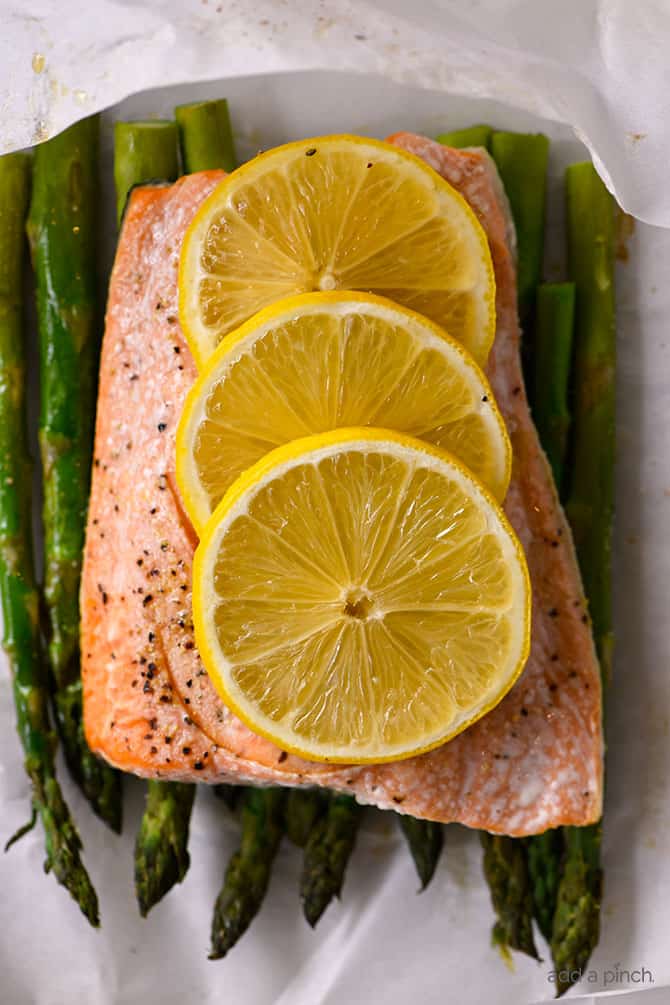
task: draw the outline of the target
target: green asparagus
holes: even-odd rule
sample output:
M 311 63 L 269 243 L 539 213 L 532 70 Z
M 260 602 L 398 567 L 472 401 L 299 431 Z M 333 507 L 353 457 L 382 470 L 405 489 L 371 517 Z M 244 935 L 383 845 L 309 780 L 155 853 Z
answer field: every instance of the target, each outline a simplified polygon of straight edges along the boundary
M 232 857 L 227 868 L 222 889 L 217 898 L 212 922 L 210 959 L 221 959 L 232 948 L 247 929 L 260 908 L 268 886 L 274 859 L 284 832 L 284 815 L 285 791 L 278 788 L 263 789 L 245 788 L 242 798 L 242 832 L 240 848 Z
M 539 959 L 534 942 L 532 929 L 533 905 L 526 857 L 523 842 L 513 838 L 481 832 L 480 836 L 484 852 L 484 872 L 491 894 L 492 903 L 497 917 L 492 933 L 493 944 L 507 957 L 511 948 L 523 952 L 535 959 Z
M 493 132 L 492 128 L 486 125 L 476 125 L 474 126 L 437 135 L 437 141 L 444 145 L 456 148 L 481 147 L 489 150 Z
M 568 401 L 572 356 L 575 295 L 575 286 L 571 283 L 546 283 L 539 286 L 537 293 L 536 321 L 534 331 L 534 358 L 535 366 L 534 383 L 535 389 L 534 418 L 540 440 L 550 462 L 557 490 L 561 495 L 570 420 Z
M 576 286 L 575 377 L 573 436 L 573 459 L 567 509 L 572 528 L 586 593 L 589 603 L 595 641 L 604 684 L 609 680 L 612 648 L 611 580 L 611 535 L 614 495 L 615 432 L 615 376 L 616 354 L 614 274 L 615 240 L 615 204 L 590 162 L 570 166 L 566 173 L 569 273 Z M 598 941 L 602 879 L 600 856 L 602 822 L 583 828 L 565 827 L 565 855 L 563 876 L 559 884 L 551 943 L 555 970 L 573 975 L 582 971 Z M 563 994 L 573 981 L 558 982 L 557 994 Z
M 122 806 L 121 776 L 90 752 L 83 732 L 79 642 L 79 592 L 91 462 L 100 320 L 96 302 L 96 216 L 99 199 L 98 170 L 99 119 L 95 116 L 79 122 L 34 151 L 33 190 L 27 226 L 36 278 L 40 365 L 40 446 L 44 483 L 44 591 L 48 620 L 48 651 L 56 719 L 68 767 L 96 813 L 115 831 L 120 831 Z
M 521 324 L 525 331 L 532 323 L 537 287 L 541 279 L 544 245 L 545 203 L 549 142 L 546 136 L 539 134 L 526 134 L 510 132 L 494 132 L 491 138 L 491 152 L 509 200 L 517 236 L 517 297 Z
M 114 175 L 118 221 L 122 219 L 129 193 L 135 185 L 151 181 L 174 181 L 178 174 L 177 126 L 173 120 L 149 120 L 130 122 L 116 122 L 114 129 Z
M 185 174 L 212 169 L 222 169 L 230 173 L 236 166 L 236 160 L 228 107 L 226 99 L 220 99 L 182 105 L 175 108 L 175 115 L 179 131 L 183 169 Z
M 532 397 L 533 375 L 529 372 L 533 358 L 530 348 L 533 340 L 532 309 L 541 272 L 543 249 L 546 176 L 548 157 L 548 142 L 545 136 L 492 131 L 488 146 L 495 161 L 509 199 L 517 236 L 517 295 L 520 318 L 525 329 L 524 359 L 529 397 Z M 530 839 L 527 849 L 522 842 L 506 837 L 495 837 L 482 832 L 481 839 L 484 849 L 484 872 L 498 919 L 494 927 L 494 941 L 506 953 L 512 948 L 520 949 L 532 956 L 537 956 L 532 933 L 533 898 L 530 890 L 539 892 L 541 880 L 531 869 L 539 865 L 545 846 L 539 845 L 532 854 L 529 847 L 536 839 Z
M 140 912 L 144 916 L 178 882 L 183 880 L 190 863 L 187 849 L 190 819 L 195 795 L 195 786 L 152 780 L 148 784 L 145 810 L 135 842 L 135 889 Z M 128 195 L 133 186 L 149 181 L 174 180 L 178 172 L 177 130 L 174 123 L 161 121 L 115 123 L 114 164 L 118 217 L 122 218 Z
M 276 800 L 282 801 L 284 813 L 283 824 L 293 842 L 304 845 L 322 806 L 323 796 L 310 790 L 293 790 L 283 799 L 280 792 L 269 789 L 256 792 L 252 789 L 241 789 L 238 798 L 242 801 L 243 845 L 245 841 L 244 828 L 248 828 L 251 851 L 255 847 L 261 849 L 261 860 L 257 861 L 238 851 L 230 861 L 223 889 L 216 903 L 212 931 L 212 958 L 223 956 L 244 932 L 260 909 L 269 880 L 276 847 L 272 840 L 281 836 L 274 813 Z M 179 131 L 183 169 L 187 173 L 220 168 L 230 172 L 236 167 L 236 161 L 227 103 L 225 99 L 179 106 L 175 110 Z M 270 828 L 267 846 L 262 845 L 264 820 Z
M 146 805 L 136 840 L 135 851 L 135 890 L 141 916 L 146 917 L 150 909 L 177 883 L 183 881 L 189 867 L 190 861 L 187 848 L 190 819 L 195 795 L 195 785 L 179 783 L 161 783 L 153 781 L 148 784 Z
M 568 390 L 570 385 L 575 292 L 574 283 L 542 284 L 538 290 L 536 323 L 532 333 L 534 344 L 536 398 L 535 403 L 535 419 L 540 440 L 551 464 L 557 491 L 561 494 L 563 488 L 569 418 L 568 405 Z M 526 849 L 533 899 L 534 914 L 543 935 L 550 942 L 563 866 L 565 839 L 563 829 L 558 828 L 527 839 Z
M 347 864 L 354 847 L 362 810 L 353 797 L 331 793 L 326 811 L 317 821 L 311 832 L 305 847 L 303 869 L 301 880 L 301 896 L 304 914 L 310 925 L 314 927 L 333 898 L 340 895 Z
M 229 793 L 228 804 L 235 808 L 241 803 L 242 845 L 229 862 L 223 886 L 215 904 L 212 925 L 212 959 L 224 956 L 240 938 L 260 909 L 268 886 L 273 862 L 284 828 L 286 794 L 280 790 L 243 788 L 234 793 Z M 219 168 L 229 171 L 235 168 L 235 156 L 226 99 L 180 106 L 174 110 L 178 125 L 183 168 L 186 173 Z
M 568 261 L 570 276 L 576 286 L 575 355 L 575 386 L 573 408 L 573 450 L 567 507 L 588 600 L 595 641 L 605 681 L 609 680 L 612 645 L 611 582 L 611 534 L 614 498 L 615 428 L 615 371 L 616 359 L 614 269 L 615 241 L 615 203 L 590 162 L 570 165 L 566 173 L 568 224 Z
M 287 799 L 285 809 L 285 824 L 287 836 L 297 847 L 305 848 L 314 827 L 326 808 L 327 804 L 327 794 L 321 790 L 312 788 L 296 788 L 290 790 Z
M 556 910 L 559 884 L 561 879 L 564 851 L 564 833 L 562 828 L 555 828 L 529 838 L 526 844 L 527 864 L 530 881 L 534 915 L 543 936 L 549 943 L 552 936 L 554 915 Z
M 81 842 L 56 779 L 54 759 L 56 740 L 49 721 L 48 689 L 40 638 L 38 594 L 33 571 L 30 492 L 31 474 L 25 428 L 25 362 L 23 344 L 22 278 L 25 247 L 23 230 L 29 195 L 30 160 L 21 153 L 0 157 L 0 595 L 4 628 L 3 645 L 11 670 L 18 730 L 25 757 L 25 768 L 32 787 L 33 822 L 38 814 L 44 827 L 46 855 L 45 865 L 69 891 L 93 926 L 99 923 L 97 897 L 80 857 Z
M 601 897 L 603 876 L 600 861 L 601 827 L 600 823 L 586 827 L 564 827 L 565 843 L 565 863 L 559 886 L 550 942 L 554 966 L 557 973 L 557 996 L 563 995 L 585 968 L 599 938 Z
M 416 868 L 421 884 L 421 890 L 425 889 L 434 875 L 443 847 L 444 832 L 441 824 L 426 820 L 418 819 L 411 816 L 397 814 L 398 822 L 406 840 Z

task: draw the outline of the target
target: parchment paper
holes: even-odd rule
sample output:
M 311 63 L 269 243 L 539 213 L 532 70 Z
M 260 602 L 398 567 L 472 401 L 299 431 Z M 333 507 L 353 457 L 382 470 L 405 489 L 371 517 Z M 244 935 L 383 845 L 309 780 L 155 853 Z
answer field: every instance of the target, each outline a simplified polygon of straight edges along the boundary
M 397 81 L 464 95 L 496 99 L 574 127 L 589 146 L 620 202 L 628 211 L 649 222 L 670 226 L 670 196 L 665 169 L 670 157 L 670 132 L 666 129 L 670 99 L 667 47 L 670 28 L 670 9 L 666 0 L 493 0 L 343 0 L 125 0 L 45 0 L 27 5 L 3 0 L 0 39 L 0 151 L 40 141 L 83 114 L 100 109 L 146 87 L 255 73 L 320 68 L 380 74 Z
M 142 801 L 143 785 L 130 779 L 124 837 L 114 838 L 92 815 L 72 785 L 64 786 L 86 844 L 86 860 L 101 897 L 103 930 L 92 932 L 55 881 L 41 872 L 42 835 L 36 830 L 0 860 L 0 1001 L 15 1005 L 135 1005 L 140 1002 L 260 1005 L 331 1005 L 385 1003 L 530 1005 L 553 997 L 548 952 L 542 965 L 516 956 L 512 974 L 488 944 L 492 919 L 477 837 L 460 827 L 448 827 L 443 861 L 430 888 L 419 897 L 413 867 L 390 815 L 369 813 L 350 865 L 341 903 L 332 905 L 314 933 L 301 918 L 297 892 L 301 855 L 287 844 L 279 853 L 266 905 L 250 931 L 224 962 L 206 960 L 211 910 L 236 834 L 236 825 L 208 791 L 199 795 L 192 825 L 191 868 L 186 880 L 143 922 L 137 915 L 132 893 L 132 847 Z M 629 262 L 619 267 L 619 453 L 615 566 L 617 644 L 614 682 L 608 698 L 608 775 L 604 857 L 606 882 L 602 938 L 585 979 L 570 997 L 633 992 L 644 987 L 649 1005 L 669 1001 L 670 969 L 665 936 L 670 868 L 670 819 L 667 771 L 670 761 L 670 645 L 666 628 L 670 554 L 666 539 L 670 504 L 668 344 L 670 232 L 639 224 L 629 245 Z M 210 95 L 229 96 L 240 155 L 300 136 L 341 129 L 379 136 L 404 127 L 429 134 L 485 120 L 501 128 L 543 129 L 552 137 L 552 178 L 547 273 L 559 277 L 562 260 L 560 182 L 563 165 L 586 154 L 570 129 L 490 101 L 466 99 L 377 77 L 321 72 L 258 76 L 139 94 L 117 107 L 107 119 L 169 114 L 175 103 Z M 213 39 L 203 41 L 202 58 L 186 45 L 182 64 L 179 40 L 158 28 L 151 34 L 137 28 L 136 17 L 149 17 L 146 5 L 92 4 L 67 44 L 48 37 L 61 55 L 94 28 L 91 10 L 114 10 L 108 25 L 98 13 L 98 33 L 125 23 L 124 40 L 114 47 L 99 41 L 77 58 L 106 69 L 98 90 L 75 107 L 67 95 L 49 105 L 54 129 L 138 84 L 210 74 Z M 0 831 L 7 837 L 28 815 L 28 789 L 22 769 L 6 673 L 0 674 Z M 645 205 L 644 171 L 625 156 L 609 171 L 630 205 Z M 10 28 L 21 47 L 10 66 L 15 72 L 28 51 L 48 51 L 39 16 L 33 25 L 10 12 Z M 229 31 L 216 68 L 250 72 L 258 63 L 259 53 L 233 47 Z M 7 147 L 31 139 L 30 115 L 24 112 L 23 123 L 3 115 L 0 136 Z M 287 68 L 310 48 L 294 49 L 284 30 L 278 30 L 271 68 Z M 336 33 L 344 65 L 355 63 L 352 37 L 338 24 L 323 30 Z M 107 127 L 108 249 L 111 258 L 114 240 L 109 132 Z M 500 91 L 521 106 L 532 104 L 520 69 L 515 89 Z M 490 17 L 489 4 L 471 2 L 468 16 L 476 25 Z M 537 10 L 553 6 L 512 4 L 538 25 Z M 481 68 L 485 49 L 470 49 L 470 66 Z M 125 53 L 124 73 L 108 70 L 120 51 Z M 27 95 L 16 75 L 11 84 L 16 102 Z M 92 79 L 81 66 L 69 67 L 70 79 Z M 61 32 L 75 31 L 64 2 Z M 158 24 L 170 5 L 166 1 L 153 9 Z M 664 192 L 651 211 L 662 220 Z M 6 85 L 8 68 L 0 56 L 0 82 Z M 571 5 L 563 3 L 561 23 L 567 27 Z M 55 25 L 48 3 L 42 9 Z

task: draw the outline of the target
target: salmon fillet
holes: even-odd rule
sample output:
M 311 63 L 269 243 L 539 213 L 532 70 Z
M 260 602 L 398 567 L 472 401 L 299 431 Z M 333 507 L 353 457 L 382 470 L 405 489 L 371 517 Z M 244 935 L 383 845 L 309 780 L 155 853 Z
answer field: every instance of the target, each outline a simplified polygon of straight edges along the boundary
M 484 152 L 453 150 L 412 134 L 397 134 L 391 141 L 420 156 L 466 197 L 483 225 L 490 243 L 497 283 L 497 329 L 488 372 L 511 436 L 515 465 L 505 508 L 526 552 L 533 588 L 532 650 L 525 670 L 506 698 L 478 723 L 439 749 L 401 762 L 360 767 L 305 762 L 252 733 L 219 699 L 202 665 L 194 640 L 191 610 L 191 565 L 196 539 L 179 499 L 174 476 L 175 433 L 182 405 L 197 372 L 178 323 L 177 270 L 181 240 L 195 212 L 223 176 L 221 172 L 205 172 L 183 178 L 170 187 L 135 189 L 126 213 L 111 280 L 101 365 L 94 464 L 82 586 L 82 662 L 85 730 L 90 747 L 118 768 L 147 777 L 181 780 L 319 785 L 353 793 L 361 802 L 429 818 L 522 837 L 562 824 L 586 824 L 600 817 L 602 797 L 602 755 L 600 679 L 572 540 L 528 411 L 520 369 L 514 262 L 508 208 L 495 170 Z

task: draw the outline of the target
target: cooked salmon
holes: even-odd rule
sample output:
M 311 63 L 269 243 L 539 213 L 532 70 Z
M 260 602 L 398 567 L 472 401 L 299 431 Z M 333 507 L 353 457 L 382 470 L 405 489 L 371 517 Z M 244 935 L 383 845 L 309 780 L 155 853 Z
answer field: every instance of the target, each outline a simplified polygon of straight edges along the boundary
M 532 651 L 523 674 L 506 698 L 476 725 L 435 751 L 397 763 L 352 767 L 308 762 L 281 750 L 251 732 L 221 702 L 203 668 L 194 640 L 191 610 L 191 566 L 196 539 L 178 497 L 174 475 L 175 433 L 184 398 L 197 372 L 177 320 L 177 269 L 181 238 L 199 206 L 221 179 L 220 171 L 189 175 L 169 187 L 135 189 L 126 212 L 111 281 L 101 366 L 94 464 L 82 586 L 82 663 L 86 736 L 92 749 L 120 768 L 147 777 L 211 782 L 224 781 L 326 786 L 355 794 L 359 801 L 419 816 L 521 837 L 562 824 L 584 824 L 599 818 L 602 798 L 601 684 L 572 540 L 529 414 L 520 370 L 513 237 L 506 201 L 493 165 L 483 152 L 454 150 L 404 132 L 391 141 L 421 157 L 464 195 L 480 219 L 490 242 L 497 283 L 497 329 L 488 372 L 512 439 L 515 468 L 505 507 L 525 550 L 533 587 Z

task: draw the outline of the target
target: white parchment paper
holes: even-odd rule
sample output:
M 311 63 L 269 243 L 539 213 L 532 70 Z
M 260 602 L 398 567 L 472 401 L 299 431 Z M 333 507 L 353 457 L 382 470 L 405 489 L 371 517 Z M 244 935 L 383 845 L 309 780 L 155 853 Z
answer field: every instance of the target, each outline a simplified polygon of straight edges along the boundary
M 272 4 L 272 45 L 250 33 L 247 5 L 181 3 L 186 35 L 168 19 L 174 4 L 91 4 L 84 12 L 63 1 L 59 20 L 48 2 L 20 15 L 6 1 L 0 38 L 0 143 L 6 148 L 33 141 L 38 120 L 44 135 L 138 87 L 231 73 L 235 80 L 140 93 L 113 109 L 105 120 L 170 114 L 174 103 L 222 93 L 230 99 L 239 156 L 291 139 L 341 129 L 380 137 L 401 127 L 430 134 L 480 121 L 511 129 L 543 129 L 552 137 L 550 221 L 546 267 L 549 278 L 561 276 L 561 176 L 564 165 L 586 154 L 569 126 L 540 120 L 532 111 L 584 125 L 585 109 L 558 85 L 590 66 L 582 40 L 595 60 L 595 27 L 625 21 L 623 5 L 513 3 L 415 4 L 416 37 L 425 40 L 412 59 L 399 56 L 390 81 L 391 58 L 379 56 L 378 40 L 400 20 L 406 25 L 394 43 L 402 50 L 409 46 L 404 4 L 363 3 L 357 12 L 343 4 L 317 6 L 324 21 L 308 35 L 292 35 L 293 8 Z M 64 786 L 85 840 L 87 864 L 100 894 L 103 928 L 93 933 L 60 888 L 41 872 L 42 836 L 34 831 L 0 861 L 0 1002 L 11 1005 L 134 1005 L 140 1002 L 260 1005 L 406 1005 L 407 1001 L 430 1005 L 530 1005 L 553 997 L 549 958 L 539 966 L 519 956 L 511 973 L 489 946 L 491 914 L 477 837 L 460 827 L 448 827 L 444 857 L 431 887 L 419 897 L 411 861 L 389 815 L 369 813 L 349 868 L 342 903 L 331 906 L 314 933 L 302 920 L 297 893 L 301 855 L 287 844 L 280 852 L 263 913 L 227 960 L 206 961 L 211 911 L 227 858 L 235 846 L 236 826 L 208 791 L 200 794 L 194 814 L 188 879 L 143 921 L 137 915 L 132 892 L 132 846 L 142 804 L 142 785 L 130 779 L 124 836 L 116 839 L 91 814 L 73 786 Z M 619 454 L 615 564 L 617 650 L 609 706 L 603 934 L 586 978 L 569 997 L 633 993 L 643 986 L 649 1005 L 670 1001 L 670 967 L 665 936 L 670 868 L 670 643 L 666 625 L 670 559 L 667 537 L 670 502 L 668 347 L 670 232 L 639 224 L 629 245 L 630 261 L 619 268 Z M 655 179 L 662 169 L 640 139 L 630 149 L 623 133 L 655 62 L 652 48 L 649 65 L 639 65 L 640 88 L 625 107 L 590 84 L 581 93 L 601 96 L 590 137 L 626 205 L 662 222 L 670 222 L 670 200 Z M 7 836 L 26 819 L 28 802 L 6 673 L 0 680 L 0 836 Z M 527 46 L 540 37 L 583 69 L 552 64 L 559 77 L 545 77 Z M 334 64 L 377 71 L 375 76 L 328 72 L 288 73 L 294 66 Z M 105 135 L 109 259 L 114 239 L 109 127 Z M 637 21 L 661 17 L 660 6 L 648 2 Z M 429 28 L 453 21 L 458 8 L 460 21 L 448 36 Z M 472 40 L 484 25 L 499 44 Z M 504 41 L 507 74 L 494 69 Z M 41 73 L 32 70 L 32 54 L 45 56 Z M 537 69 L 537 79 L 526 76 L 526 59 Z M 287 72 L 250 76 L 259 67 Z M 254 7 L 259 26 L 264 17 L 262 1 Z M 478 100 L 444 93 L 470 91 Z M 215 32 L 216 13 L 227 26 Z M 493 93 L 518 107 L 498 104 Z
M 348 0 L 112 0 L 42 0 L 28 4 L 2 0 L 0 42 L 0 151 L 38 142 L 87 112 L 103 108 L 138 90 L 163 84 L 301 69 L 333 69 L 379 74 L 396 81 L 463 95 L 497 99 L 555 121 L 571 123 L 587 144 L 622 205 L 640 219 L 670 227 L 670 196 L 665 167 L 670 157 L 670 131 L 666 128 L 670 106 L 670 74 L 667 51 L 670 34 L 670 9 L 667 0 L 487 0 Z

